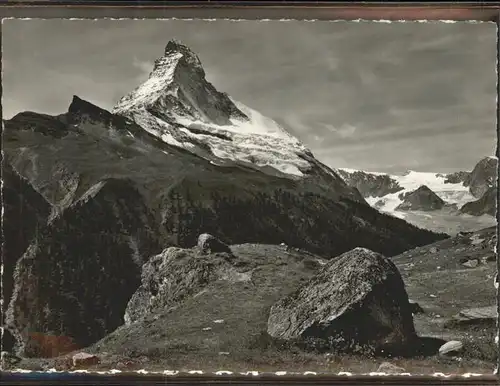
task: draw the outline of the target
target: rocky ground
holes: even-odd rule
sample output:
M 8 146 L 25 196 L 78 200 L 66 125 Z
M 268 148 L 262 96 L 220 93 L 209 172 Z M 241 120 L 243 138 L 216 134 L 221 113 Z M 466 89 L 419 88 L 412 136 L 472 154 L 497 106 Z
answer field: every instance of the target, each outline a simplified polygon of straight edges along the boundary
M 453 238 L 406 252 L 394 258 L 404 279 L 409 296 L 421 306 L 425 312 L 414 316 L 415 327 L 421 334 L 445 340 L 459 340 L 464 342 L 465 350 L 462 360 L 482 360 L 494 363 L 498 355 L 498 349 L 494 342 L 496 331 L 496 290 L 494 286 L 494 279 L 497 268 L 496 256 L 493 250 L 496 240 L 496 228 L 492 227 L 476 232 L 462 233 Z M 473 321 L 452 321 L 463 310 L 472 310 Z
M 189 268 L 201 281 L 186 277 L 187 271 L 177 279 L 170 277 L 167 286 L 145 286 L 145 280 L 152 275 L 143 275 L 143 290 L 150 294 L 155 293 L 161 300 L 144 317 L 125 325 L 95 344 L 56 358 L 36 359 L 23 359 L 16 367 L 36 369 L 72 369 L 73 354 L 82 351 L 96 356 L 96 362 L 89 361 L 89 369 L 150 370 L 194 370 L 271 371 L 282 370 L 332 372 L 347 371 L 358 373 L 376 371 L 382 363 L 386 362 L 412 373 L 428 374 L 436 372 L 453 373 L 492 373 L 496 365 L 497 348 L 494 342 L 496 319 L 494 278 L 496 265 L 493 247 L 496 243 L 496 228 L 491 228 L 478 232 L 464 234 L 423 247 L 408 251 L 392 259 L 403 278 L 409 298 L 420 306 L 419 312 L 415 307 L 413 317 L 416 331 L 428 351 L 408 357 L 387 357 L 310 351 L 285 341 L 273 339 L 267 334 L 269 310 L 278 301 L 315 277 L 328 262 L 312 254 L 282 246 L 248 244 L 231 246 L 233 257 L 223 252 L 200 256 L 191 250 L 171 249 L 160 260 L 180 267 L 205 259 L 210 270 Z M 447 341 L 459 341 L 464 345 L 462 350 L 441 356 L 436 350 Z M 466 312 L 464 316 L 456 317 L 461 311 L 478 307 L 490 307 Z M 189 255 L 194 253 L 198 260 L 193 260 Z M 203 262 L 197 267 L 208 267 Z M 192 285 L 193 291 L 186 292 Z

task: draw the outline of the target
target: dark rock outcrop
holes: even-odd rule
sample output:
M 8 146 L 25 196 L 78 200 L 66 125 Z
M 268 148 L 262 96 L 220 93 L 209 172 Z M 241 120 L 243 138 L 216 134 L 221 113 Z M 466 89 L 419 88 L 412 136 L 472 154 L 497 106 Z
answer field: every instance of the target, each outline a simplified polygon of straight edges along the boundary
M 2 250 L 3 276 L 2 274 L 2 296 L 3 302 L 2 311 L 2 325 L 4 322 L 4 316 L 11 297 L 14 283 L 13 278 L 14 268 L 18 260 L 31 242 L 38 234 L 47 221 L 50 211 L 50 205 L 30 184 L 26 179 L 22 177 L 4 160 L 2 164 L 2 203 L 4 212 L 2 218 L 3 237 Z
M 16 336 L 18 343 L 17 352 L 25 356 L 42 356 L 41 340 L 32 337 L 39 335 L 69 337 L 77 347 L 83 347 L 96 341 L 123 323 L 123 312 L 129 299 L 140 284 L 141 267 L 146 258 L 159 249 L 153 229 L 154 223 L 140 195 L 130 182 L 110 179 L 95 186 L 42 229 L 17 264 L 14 275 L 15 286 L 7 314 L 7 325 Z
M 425 312 L 421 306 L 420 307 L 419 303 L 412 301 L 410 301 L 410 305 L 412 314 L 420 314 L 425 313 Z
M 460 208 L 461 213 L 469 214 L 475 216 L 480 216 L 486 214 L 493 216 L 496 216 L 498 188 L 496 187 L 490 187 L 478 200 L 467 203 Z
M 395 193 L 404 189 L 397 182 L 388 175 L 372 174 L 367 172 L 359 171 L 349 172 L 339 169 L 337 171 L 341 177 L 345 180 L 348 185 L 356 187 L 363 197 L 382 197 L 388 194 Z
M 271 309 L 268 324 L 268 333 L 275 338 L 287 340 L 301 340 L 308 346 L 326 349 L 371 352 L 395 352 L 410 344 L 416 336 L 413 324 L 412 313 L 405 287 L 398 270 L 392 262 L 383 256 L 362 248 L 357 248 L 329 262 L 319 273 L 293 293 L 277 302 Z
M 469 188 L 472 195 L 477 198 L 481 198 L 488 190 L 490 188 L 497 185 L 498 161 L 497 157 L 485 157 L 477 163 L 470 175 L 470 181 Z
M 232 275 L 236 281 L 239 276 L 228 261 L 231 257 L 230 253 L 217 253 L 213 250 L 208 256 L 197 249 L 184 249 L 172 247 L 165 250 L 160 254 L 151 258 L 142 268 L 142 284 L 132 297 L 127 307 L 124 318 L 127 325 L 153 313 L 162 311 L 178 304 L 187 298 L 196 294 L 212 282 L 223 277 L 228 278 Z
M 9 351 L 9 352 L 13 351 L 16 344 L 16 341 L 14 336 L 9 329 L 5 327 L 1 327 L 1 350 L 4 351 Z
M 404 201 L 395 209 L 401 211 L 414 211 L 418 210 L 423 211 L 427 211 L 438 210 L 444 207 L 445 203 L 441 198 L 434 193 L 431 189 L 424 185 L 423 185 L 414 191 L 399 196 Z
M 452 173 L 445 175 L 445 183 L 452 184 L 457 184 L 461 183 L 465 186 L 469 186 L 470 182 L 471 172 L 465 171 L 461 171 L 453 173 Z

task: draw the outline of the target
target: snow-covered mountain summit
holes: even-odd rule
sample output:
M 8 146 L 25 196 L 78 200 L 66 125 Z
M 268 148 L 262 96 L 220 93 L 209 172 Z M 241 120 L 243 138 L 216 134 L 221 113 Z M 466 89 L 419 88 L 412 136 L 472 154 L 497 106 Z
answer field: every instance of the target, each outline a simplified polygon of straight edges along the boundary
M 233 162 L 247 166 L 267 169 L 271 168 L 290 177 L 300 177 L 312 169 L 316 163 L 308 149 L 297 139 L 271 119 L 232 99 L 225 93 L 217 91 L 213 85 L 207 81 L 201 62 L 197 55 L 180 42 L 173 40 L 166 45 L 164 56 L 156 60 L 153 69 L 148 79 L 133 91 L 121 98 L 113 110 L 114 114 L 121 115 L 133 121 L 149 132 L 171 145 L 183 148 L 220 165 Z

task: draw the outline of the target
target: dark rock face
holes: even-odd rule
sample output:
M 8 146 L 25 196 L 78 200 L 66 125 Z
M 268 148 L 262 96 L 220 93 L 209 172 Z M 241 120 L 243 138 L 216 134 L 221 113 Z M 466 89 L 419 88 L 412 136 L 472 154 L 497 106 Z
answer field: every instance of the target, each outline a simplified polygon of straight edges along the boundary
M 318 348 L 339 350 L 390 351 L 401 349 L 415 338 L 412 313 L 405 287 L 398 270 L 392 262 L 381 255 L 362 248 L 357 248 L 330 261 L 319 273 L 293 293 L 277 302 L 271 309 L 268 324 L 268 333 L 273 337 L 286 340 L 296 339 L 304 341 L 306 345 Z
M 410 301 L 410 305 L 412 314 L 421 314 L 425 312 L 421 306 L 416 302 L 414 302 Z
M 416 210 L 427 211 L 438 210 L 444 207 L 445 202 L 430 189 L 427 186 L 423 185 L 414 191 L 400 196 L 403 201 L 395 210 L 408 211 Z
M 404 189 L 399 184 L 388 175 L 376 175 L 360 171 L 356 171 L 351 173 L 339 169 L 338 172 L 348 185 L 356 187 L 363 197 L 382 197 L 388 194 L 395 193 Z
M 467 203 L 460 208 L 460 212 L 476 216 L 480 216 L 486 214 L 493 216 L 496 216 L 497 208 L 497 198 L 498 192 L 497 187 L 490 187 L 478 200 L 471 202 Z
M 50 222 L 38 235 L 18 262 L 14 275 L 15 287 L 7 314 L 7 324 L 19 341 L 18 353 L 25 356 L 41 356 L 40 339 L 32 338 L 38 334 L 70 337 L 78 347 L 86 346 L 99 339 L 123 323 L 123 310 L 140 282 L 141 267 L 144 260 L 158 249 L 152 226 L 153 222 L 136 189 L 128 181 L 108 180 L 93 187 L 78 201 Z
M 476 165 L 471 173 L 470 180 L 470 191 L 472 195 L 477 198 L 481 198 L 486 192 L 490 187 L 496 186 L 497 182 L 498 163 L 498 159 L 494 157 L 486 157 L 479 161 Z
M 227 253 L 217 253 L 213 252 L 207 256 L 196 249 L 184 249 L 172 247 L 165 250 L 160 254 L 153 257 L 142 267 L 142 284 L 133 296 L 128 304 L 124 318 L 127 325 L 136 321 L 149 314 L 161 311 L 178 304 L 187 298 L 199 292 L 210 283 L 222 277 L 229 278 L 232 274 L 236 280 L 238 275 L 229 262 L 231 255 Z
M 40 228 L 44 226 L 47 221 L 50 211 L 50 205 L 39 193 L 35 191 L 28 181 L 19 175 L 5 160 L 2 165 L 2 178 L 3 182 L 2 193 L 2 203 L 4 212 L 2 219 L 3 234 L 2 255 L 3 270 L 2 285 L 2 297 L 3 301 L 2 314 L 2 324 L 13 290 L 13 274 L 15 265 L 33 239 L 40 232 Z
M 322 256 L 335 256 L 360 246 L 391 256 L 411 248 L 412 243 L 423 245 L 428 243 L 427 235 L 431 232 L 420 229 L 392 216 L 382 214 L 367 205 L 347 200 L 336 201 L 319 194 L 277 188 L 273 191 L 268 189 L 262 191 L 246 190 L 226 180 L 218 180 L 217 185 L 213 182 L 199 180 L 192 182 L 186 179 L 183 183 L 171 189 L 162 206 L 163 220 L 162 224 L 168 234 L 172 236 L 171 244 L 187 248 L 196 244 L 199 233 L 206 232 L 221 238 L 231 244 L 240 244 L 248 242 L 271 244 L 279 244 L 283 242 L 292 247 L 303 249 Z M 446 235 L 432 235 L 440 239 L 446 238 Z M 409 233 L 404 230 L 411 228 Z M 334 239 L 331 234 L 337 235 Z
M 2 327 L 1 330 L 1 350 L 4 351 L 13 351 L 14 348 L 16 344 L 16 341 L 14 336 L 8 328 Z
M 198 238 L 198 246 L 203 253 L 215 253 L 219 252 L 232 253 L 228 245 L 222 242 L 222 241 L 211 235 L 206 233 L 202 233 Z

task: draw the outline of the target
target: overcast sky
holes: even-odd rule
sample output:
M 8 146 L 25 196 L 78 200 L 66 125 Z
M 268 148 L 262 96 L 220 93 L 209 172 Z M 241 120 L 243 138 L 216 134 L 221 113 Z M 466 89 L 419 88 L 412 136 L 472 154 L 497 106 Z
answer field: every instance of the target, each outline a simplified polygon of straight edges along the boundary
M 152 62 L 161 55 L 168 40 L 178 38 L 198 54 L 207 73 L 207 78 L 216 88 L 281 123 L 308 146 L 319 159 L 333 167 L 346 167 L 377 171 L 396 172 L 408 170 L 445 172 L 471 169 L 480 158 L 494 153 L 496 138 L 496 27 L 494 23 L 410 23 L 263 21 L 97 20 L 4 20 L 3 25 L 3 118 L 9 118 L 21 111 L 29 110 L 51 114 L 66 112 L 74 94 L 106 109 L 111 109 L 118 99 L 146 79 L 152 68 Z

